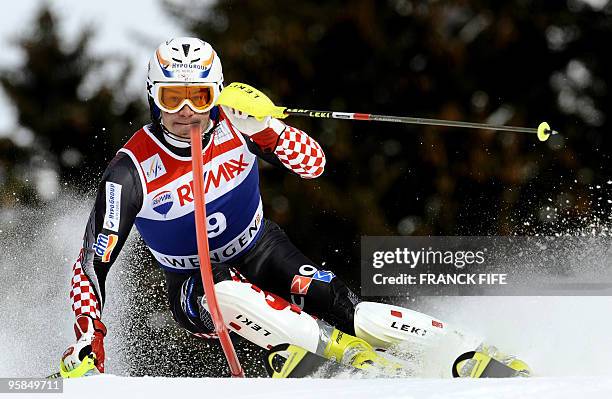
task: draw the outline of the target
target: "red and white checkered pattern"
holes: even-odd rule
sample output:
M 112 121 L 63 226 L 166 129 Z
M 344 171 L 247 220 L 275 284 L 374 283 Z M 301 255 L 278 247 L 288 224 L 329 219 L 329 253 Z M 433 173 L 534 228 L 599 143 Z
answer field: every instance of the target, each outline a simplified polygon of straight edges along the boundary
M 303 178 L 315 178 L 322 174 L 326 162 L 325 155 L 321 147 L 317 142 L 302 131 L 291 126 L 287 126 L 283 133 L 281 133 L 275 152 L 282 163 L 289 169 L 298 174 Z
M 101 315 L 100 306 L 90 281 L 87 276 L 83 273 L 81 264 L 82 260 L 82 253 L 73 266 L 73 276 L 71 282 L 71 287 L 70 296 L 72 303 L 72 309 L 76 317 L 82 314 L 86 314 L 99 320 Z

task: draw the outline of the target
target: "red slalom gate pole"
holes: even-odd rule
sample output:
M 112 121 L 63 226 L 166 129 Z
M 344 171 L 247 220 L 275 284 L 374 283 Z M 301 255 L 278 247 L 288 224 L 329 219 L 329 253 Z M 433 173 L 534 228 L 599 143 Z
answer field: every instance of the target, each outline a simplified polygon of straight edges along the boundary
M 192 159 L 195 219 L 198 251 L 202 281 L 207 302 L 222 348 L 230 368 L 231 376 L 244 378 L 244 372 L 240 364 L 226 326 L 225 325 L 218 304 L 215 291 L 209 254 L 204 193 L 203 163 L 202 135 L 200 126 L 195 126 L 190 130 Z

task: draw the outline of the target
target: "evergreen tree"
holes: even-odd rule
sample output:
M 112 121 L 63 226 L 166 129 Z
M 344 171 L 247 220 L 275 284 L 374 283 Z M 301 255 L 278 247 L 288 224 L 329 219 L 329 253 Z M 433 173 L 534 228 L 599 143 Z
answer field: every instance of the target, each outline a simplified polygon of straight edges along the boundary
M 43 154 L 44 161 L 51 166 L 55 165 L 61 179 L 80 189 L 90 190 L 94 187 L 100 173 L 122 144 L 144 120 L 143 104 L 137 100 L 131 100 L 119 107 L 118 96 L 124 96 L 125 80 L 131 67 L 124 62 L 124 70 L 116 80 L 109 82 L 100 74 L 108 57 L 121 61 L 117 53 L 107 57 L 95 57 L 88 52 L 88 46 L 93 36 L 92 30 L 83 30 L 72 46 L 59 33 L 56 19 L 48 8 L 42 8 L 37 15 L 33 31 L 19 40 L 19 45 L 25 56 L 24 64 L 16 69 L 0 71 L 0 83 L 16 108 L 19 124 L 34 133 L 36 153 Z M 90 81 L 100 85 L 93 89 L 86 87 L 90 76 L 96 76 Z M 79 94 L 88 90 L 94 92 L 86 97 Z
M 13 207 L 24 199 L 24 203 L 28 203 L 33 196 L 32 186 L 28 185 L 23 178 L 22 172 L 28 165 L 26 160 L 30 154 L 27 150 L 16 146 L 9 138 L 2 138 L 0 141 L 0 209 L 9 209 Z M 0 227 L 3 227 L 4 220 L 0 220 Z
M 610 147 L 610 138 L 600 133 L 610 128 L 603 112 L 609 103 L 610 57 L 604 47 L 612 34 L 609 16 L 612 4 L 598 11 L 582 2 L 492 1 L 459 2 L 381 1 L 376 0 L 296 2 L 266 0 L 254 2 L 221 1 L 199 6 L 166 0 L 165 8 L 195 35 L 213 43 L 223 62 L 226 81 L 245 81 L 268 93 L 278 104 L 303 108 L 407 115 L 484 122 L 490 117 L 496 122 L 536 127 L 544 118 L 565 136 L 540 145 L 534 137 L 503 133 L 369 123 L 290 119 L 290 123 L 305 129 L 322 143 L 329 160 L 324 176 L 311 183 L 298 182 L 292 177 L 269 173 L 263 182 L 272 196 L 288 195 L 290 206 L 271 207 L 268 214 L 282 221 L 303 246 L 310 246 L 314 254 L 321 254 L 321 243 L 309 239 L 322 230 L 328 237 L 385 234 L 506 234 L 523 231 L 524 221 L 542 231 L 552 227 L 545 214 L 547 205 L 564 212 L 568 227 L 581 223 L 579 217 L 590 211 L 588 183 L 607 180 L 609 157 L 600 147 Z

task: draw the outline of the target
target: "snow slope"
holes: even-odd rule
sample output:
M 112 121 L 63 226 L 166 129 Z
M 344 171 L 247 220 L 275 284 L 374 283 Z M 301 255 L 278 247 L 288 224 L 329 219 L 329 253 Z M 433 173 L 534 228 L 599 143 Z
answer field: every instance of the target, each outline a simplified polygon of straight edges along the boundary
M 612 377 L 599 378 L 590 377 L 512 379 L 494 380 L 383 379 L 340 379 L 326 380 L 316 379 L 282 380 L 260 379 L 200 379 L 147 377 L 135 378 L 108 376 L 93 377 L 64 381 L 64 398 L 110 398 L 123 397 L 136 398 L 203 397 L 210 398 L 219 395 L 224 398 L 280 398 L 284 399 L 319 398 L 374 398 L 378 399 L 391 398 L 464 398 L 468 399 L 517 398 L 557 399 L 568 398 L 609 398 L 612 394 Z
M 377 379 L 373 380 L 354 379 L 273 381 L 264 379 L 233 380 L 229 379 L 208 379 L 101 376 L 65 381 L 65 397 L 79 397 L 164 397 L 186 394 L 208 396 L 218 393 L 228 397 L 280 397 L 293 399 L 304 397 L 432 398 L 437 397 L 472 398 L 519 398 L 612 397 L 612 364 L 609 360 L 612 349 L 612 319 L 609 315 L 612 308 L 612 297 L 451 297 L 435 298 L 402 304 L 445 320 L 464 330 L 484 337 L 507 352 L 518 354 L 531 365 L 538 378 L 506 380 Z M 56 370 L 61 353 L 72 340 L 72 314 L 68 301 L 68 286 L 71 266 L 78 252 L 85 222 L 91 205 L 89 201 L 67 197 L 47 208 L 32 210 L 21 209 L 17 214 L 2 213 L 4 227 L 0 231 L 0 269 L 4 275 L 0 282 L 0 377 L 24 377 L 45 376 Z M 123 376 L 130 375 L 129 362 L 122 347 L 121 326 L 117 310 L 126 307 L 116 285 L 123 270 L 119 267 L 109 275 L 109 305 L 105 312 L 107 324 L 114 333 L 107 337 L 107 372 Z M 172 358 L 168 362 L 191 360 Z

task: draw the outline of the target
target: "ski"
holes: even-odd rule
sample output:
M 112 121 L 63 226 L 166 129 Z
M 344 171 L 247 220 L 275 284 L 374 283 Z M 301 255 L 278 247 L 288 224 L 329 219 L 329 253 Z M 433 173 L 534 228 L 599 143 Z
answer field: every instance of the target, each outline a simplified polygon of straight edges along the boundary
M 466 352 L 458 357 L 455 361 L 452 367 L 452 374 L 454 378 L 502 378 L 525 377 L 531 376 L 531 371 L 528 365 L 520 359 L 497 352 L 496 347 L 485 347 L 481 346 L 475 351 Z
M 62 360 L 60 363 L 60 371 L 52 374 L 44 378 L 49 380 L 61 378 L 78 378 L 93 375 L 100 374 L 95 367 L 95 355 L 92 353 L 83 358 L 82 363 L 72 370 L 67 370 Z
M 341 364 L 295 345 L 289 344 L 281 344 L 273 347 L 266 353 L 264 361 L 267 373 L 272 378 L 299 378 L 317 376 L 323 378 L 329 378 L 341 372 L 359 373 L 364 371 L 353 366 Z
M 61 373 L 59 372 L 55 372 L 57 373 L 54 373 L 45 377 L 45 379 L 50 380 L 52 380 L 62 378 Z
M 270 349 L 266 355 L 264 363 L 269 376 L 273 378 L 301 378 L 308 377 L 331 378 L 341 373 L 347 373 L 364 377 L 370 376 L 399 377 L 403 376 L 402 369 L 390 369 L 385 365 L 377 365 L 369 359 L 362 363 L 341 364 L 333 359 L 329 359 L 300 347 L 292 344 L 281 344 Z M 457 357 L 452 366 L 452 378 L 500 378 L 529 377 L 532 373 L 526 363 L 518 359 L 496 352 L 496 347 L 486 347 L 480 346 L 477 350 L 464 353 Z M 401 364 L 399 359 L 392 358 L 387 354 L 375 350 L 377 357 L 386 358 L 395 365 Z

